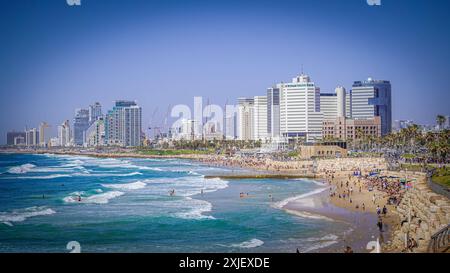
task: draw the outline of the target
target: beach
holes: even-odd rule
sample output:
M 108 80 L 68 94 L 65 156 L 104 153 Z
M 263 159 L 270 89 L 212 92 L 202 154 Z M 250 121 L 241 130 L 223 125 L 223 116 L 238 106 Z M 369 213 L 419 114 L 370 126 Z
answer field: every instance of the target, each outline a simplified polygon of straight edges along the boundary
M 382 245 L 383 251 L 388 249 L 383 247 L 389 244 L 394 230 L 398 229 L 401 221 L 395 212 L 396 205 L 388 203 L 390 194 L 376 186 L 373 186 L 369 176 L 371 172 L 377 171 L 377 176 L 390 176 L 397 177 L 393 184 L 406 174 L 387 172 L 386 162 L 381 158 L 341 158 L 335 159 L 279 161 L 267 158 L 245 157 L 229 157 L 221 155 L 182 155 L 174 156 L 142 155 L 134 153 L 98 153 L 94 152 L 52 151 L 52 154 L 60 155 L 85 156 L 103 159 L 113 158 L 160 159 L 176 159 L 189 160 L 202 166 L 213 167 L 225 167 L 230 171 L 225 174 L 220 172 L 211 172 L 204 179 L 215 179 L 219 178 L 234 179 L 286 179 L 303 181 L 302 178 L 312 180 L 321 187 L 307 194 L 284 199 L 275 205 L 279 209 L 296 216 L 312 219 L 319 219 L 329 221 L 343 222 L 350 224 L 351 228 L 347 233 L 333 244 L 313 251 L 324 252 L 343 252 L 345 247 L 349 246 L 356 252 L 368 252 L 367 243 L 378 239 Z M 377 225 L 379 219 L 383 220 L 381 233 Z M 35 154 L 48 154 L 50 151 L 35 151 Z M 380 213 L 380 218 L 376 213 L 386 207 L 386 213 Z M 400 197 L 404 192 L 396 192 Z

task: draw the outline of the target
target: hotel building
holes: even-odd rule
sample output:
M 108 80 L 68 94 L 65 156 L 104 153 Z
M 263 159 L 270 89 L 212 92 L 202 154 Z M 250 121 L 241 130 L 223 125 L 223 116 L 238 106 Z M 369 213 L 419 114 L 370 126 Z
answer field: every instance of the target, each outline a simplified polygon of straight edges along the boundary
M 314 142 L 322 138 L 323 113 L 320 110 L 320 91 L 310 79 L 307 75 L 303 74 L 293 79 L 292 83 L 285 84 L 281 83 L 280 118 L 280 131 L 283 138 L 291 139 L 300 137 L 304 138 L 308 142 Z
M 26 145 L 29 147 L 34 147 L 38 145 L 39 145 L 39 133 L 37 129 L 36 128 L 32 128 L 32 129 L 26 131 Z
M 354 82 L 351 92 L 351 110 L 353 119 L 372 119 L 378 116 L 381 118 L 381 133 L 383 136 L 389 134 L 392 129 L 392 120 L 391 87 L 390 81 L 374 80 L 370 78 L 366 81 L 358 81 Z
M 105 139 L 107 145 L 128 146 L 134 147 L 135 146 L 141 146 L 142 132 L 142 109 L 133 101 L 122 101 L 116 101 L 113 109 L 108 112 L 105 118 Z
M 58 134 L 59 146 L 63 147 L 70 146 L 71 142 L 71 130 L 69 120 L 67 120 L 59 126 L 58 127 Z
M 254 98 L 238 98 L 238 118 L 237 116 L 238 122 L 238 140 L 253 140 L 254 138 Z
M 253 126 L 254 140 L 266 140 L 268 137 L 267 128 L 268 130 L 268 116 L 267 112 L 268 108 L 268 103 L 267 96 L 255 96 L 254 99 L 254 113 Z
M 104 146 L 105 144 L 105 128 L 104 119 L 100 117 L 99 118 L 95 120 L 86 132 L 86 146 L 91 147 Z

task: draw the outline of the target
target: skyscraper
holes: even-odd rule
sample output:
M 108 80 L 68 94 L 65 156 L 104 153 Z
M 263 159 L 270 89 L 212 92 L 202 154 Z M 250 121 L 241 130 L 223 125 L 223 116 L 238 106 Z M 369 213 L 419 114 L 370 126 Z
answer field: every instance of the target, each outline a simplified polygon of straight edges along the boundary
M 320 96 L 320 110 L 323 114 L 324 121 L 325 120 L 332 120 L 336 119 L 338 111 L 338 105 L 337 101 L 338 99 L 336 94 L 330 93 L 321 93 Z
M 102 116 L 102 108 L 100 103 L 98 102 L 94 103 L 94 104 L 89 106 L 89 123 L 92 124 L 100 117 Z
M 314 142 L 322 138 L 322 130 L 323 114 L 320 110 L 320 90 L 310 79 L 307 75 L 302 74 L 293 79 L 292 83 L 285 84 L 281 84 L 280 120 L 280 127 L 281 135 L 289 139 L 300 137 L 304 137 L 307 142 Z
M 338 117 L 346 117 L 347 107 L 346 91 L 344 87 L 338 87 L 335 89 L 335 93 L 320 93 L 320 110 L 323 114 L 325 120 L 334 120 Z
M 34 147 L 38 145 L 39 143 L 39 133 L 37 129 L 35 128 L 33 128 L 26 131 L 26 145 L 29 147 Z
M 89 110 L 85 109 L 77 109 L 76 112 L 74 119 L 73 137 L 74 143 L 75 145 L 80 146 L 84 145 L 85 140 L 86 136 L 85 135 L 86 131 L 89 127 Z
M 142 118 L 142 109 L 133 101 L 125 101 L 121 100 L 116 102 L 112 110 L 108 111 L 105 120 L 105 140 L 108 145 L 129 146 L 141 146 Z
M 278 138 L 280 135 L 280 88 L 277 87 L 267 88 L 267 129 L 268 137 L 274 138 Z
M 105 145 L 105 129 L 104 122 L 103 118 L 99 117 L 99 118 L 95 120 L 87 130 L 86 133 L 86 145 L 89 147 L 94 147 L 101 146 Z
M 253 130 L 254 126 L 254 98 L 238 98 L 238 140 L 254 140 L 254 134 Z
M 253 127 L 254 138 L 252 139 L 259 140 L 266 140 L 268 136 L 267 129 L 268 128 L 267 121 L 268 116 L 267 111 L 268 106 L 267 105 L 267 96 L 255 96 L 254 99 L 254 112 Z
M 346 117 L 346 112 L 347 108 L 346 107 L 346 91 L 344 87 L 338 86 L 340 87 L 336 87 L 335 91 L 337 99 L 337 117 Z
M 42 122 L 39 127 L 39 145 L 43 147 L 45 147 L 47 145 L 47 141 L 46 136 L 47 138 L 46 130 L 50 127 L 46 122 Z
M 351 94 L 352 119 L 371 119 L 377 116 L 381 117 L 381 132 L 383 136 L 389 134 L 392 129 L 392 117 L 391 88 L 391 84 L 389 81 L 379 80 L 374 80 L 370 78 L 366 81 L 355 81 L 352 87 Z
M 69 120 L 67 120 L 58 126 L 58 136 L 59 146 L 64 147 L 69 146 L 71 142 L 71 131 L 70 124 Z

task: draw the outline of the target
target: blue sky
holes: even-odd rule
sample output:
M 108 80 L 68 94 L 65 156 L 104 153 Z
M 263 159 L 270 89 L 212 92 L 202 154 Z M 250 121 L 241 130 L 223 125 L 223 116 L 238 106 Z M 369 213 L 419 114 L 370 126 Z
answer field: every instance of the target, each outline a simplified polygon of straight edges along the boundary
M 412 119 L 418 123 L 433 123 L 437 114 L 449 115 L 450 87 L 450 35 L 448 31 L 450 0 L 383 0 L 380 7 L 368 6 L 365 0 L 279 0 L 275 1 L 253 0 L 182 0 L 83 0 L 80 7 L 69 7 L 64 0 L 1 0 L 0 17 L 0 143 L 5 143 L 7 131 L 39 126 L 40 121 L 48 121 L 56 133 L 56 126 L 64 120 L 73 118 L 75 108 L 86 107 L 97 100 L 106 108 L 111 108 L 115 99 L 135 99 L 143 108 L 144 120 L 147 125 L 156 110 L 155 120 L 165 115 L 169 105 L 182 104 L 193 105 L 193 96 L 201 96 L 216 104 L 234 103 L 237 97 L 263 95 L 267 87 L 277 82 L 288 81 L 300 72 L 302 63 L 305 71 L 324 92 L 332 92 L 337 85 L 343 85 L 349 90 L 353 81 L 370 77 L 391 80 L 393 89 L 393 119 Z

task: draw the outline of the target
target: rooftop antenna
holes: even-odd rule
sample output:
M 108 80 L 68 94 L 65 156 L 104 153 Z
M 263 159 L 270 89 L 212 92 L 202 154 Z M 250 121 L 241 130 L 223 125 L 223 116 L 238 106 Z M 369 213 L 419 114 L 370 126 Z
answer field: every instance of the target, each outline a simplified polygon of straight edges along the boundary
M 301 75 L 305 74 L 304 73 L 304 67 L 302 63 L 301 65 Z

